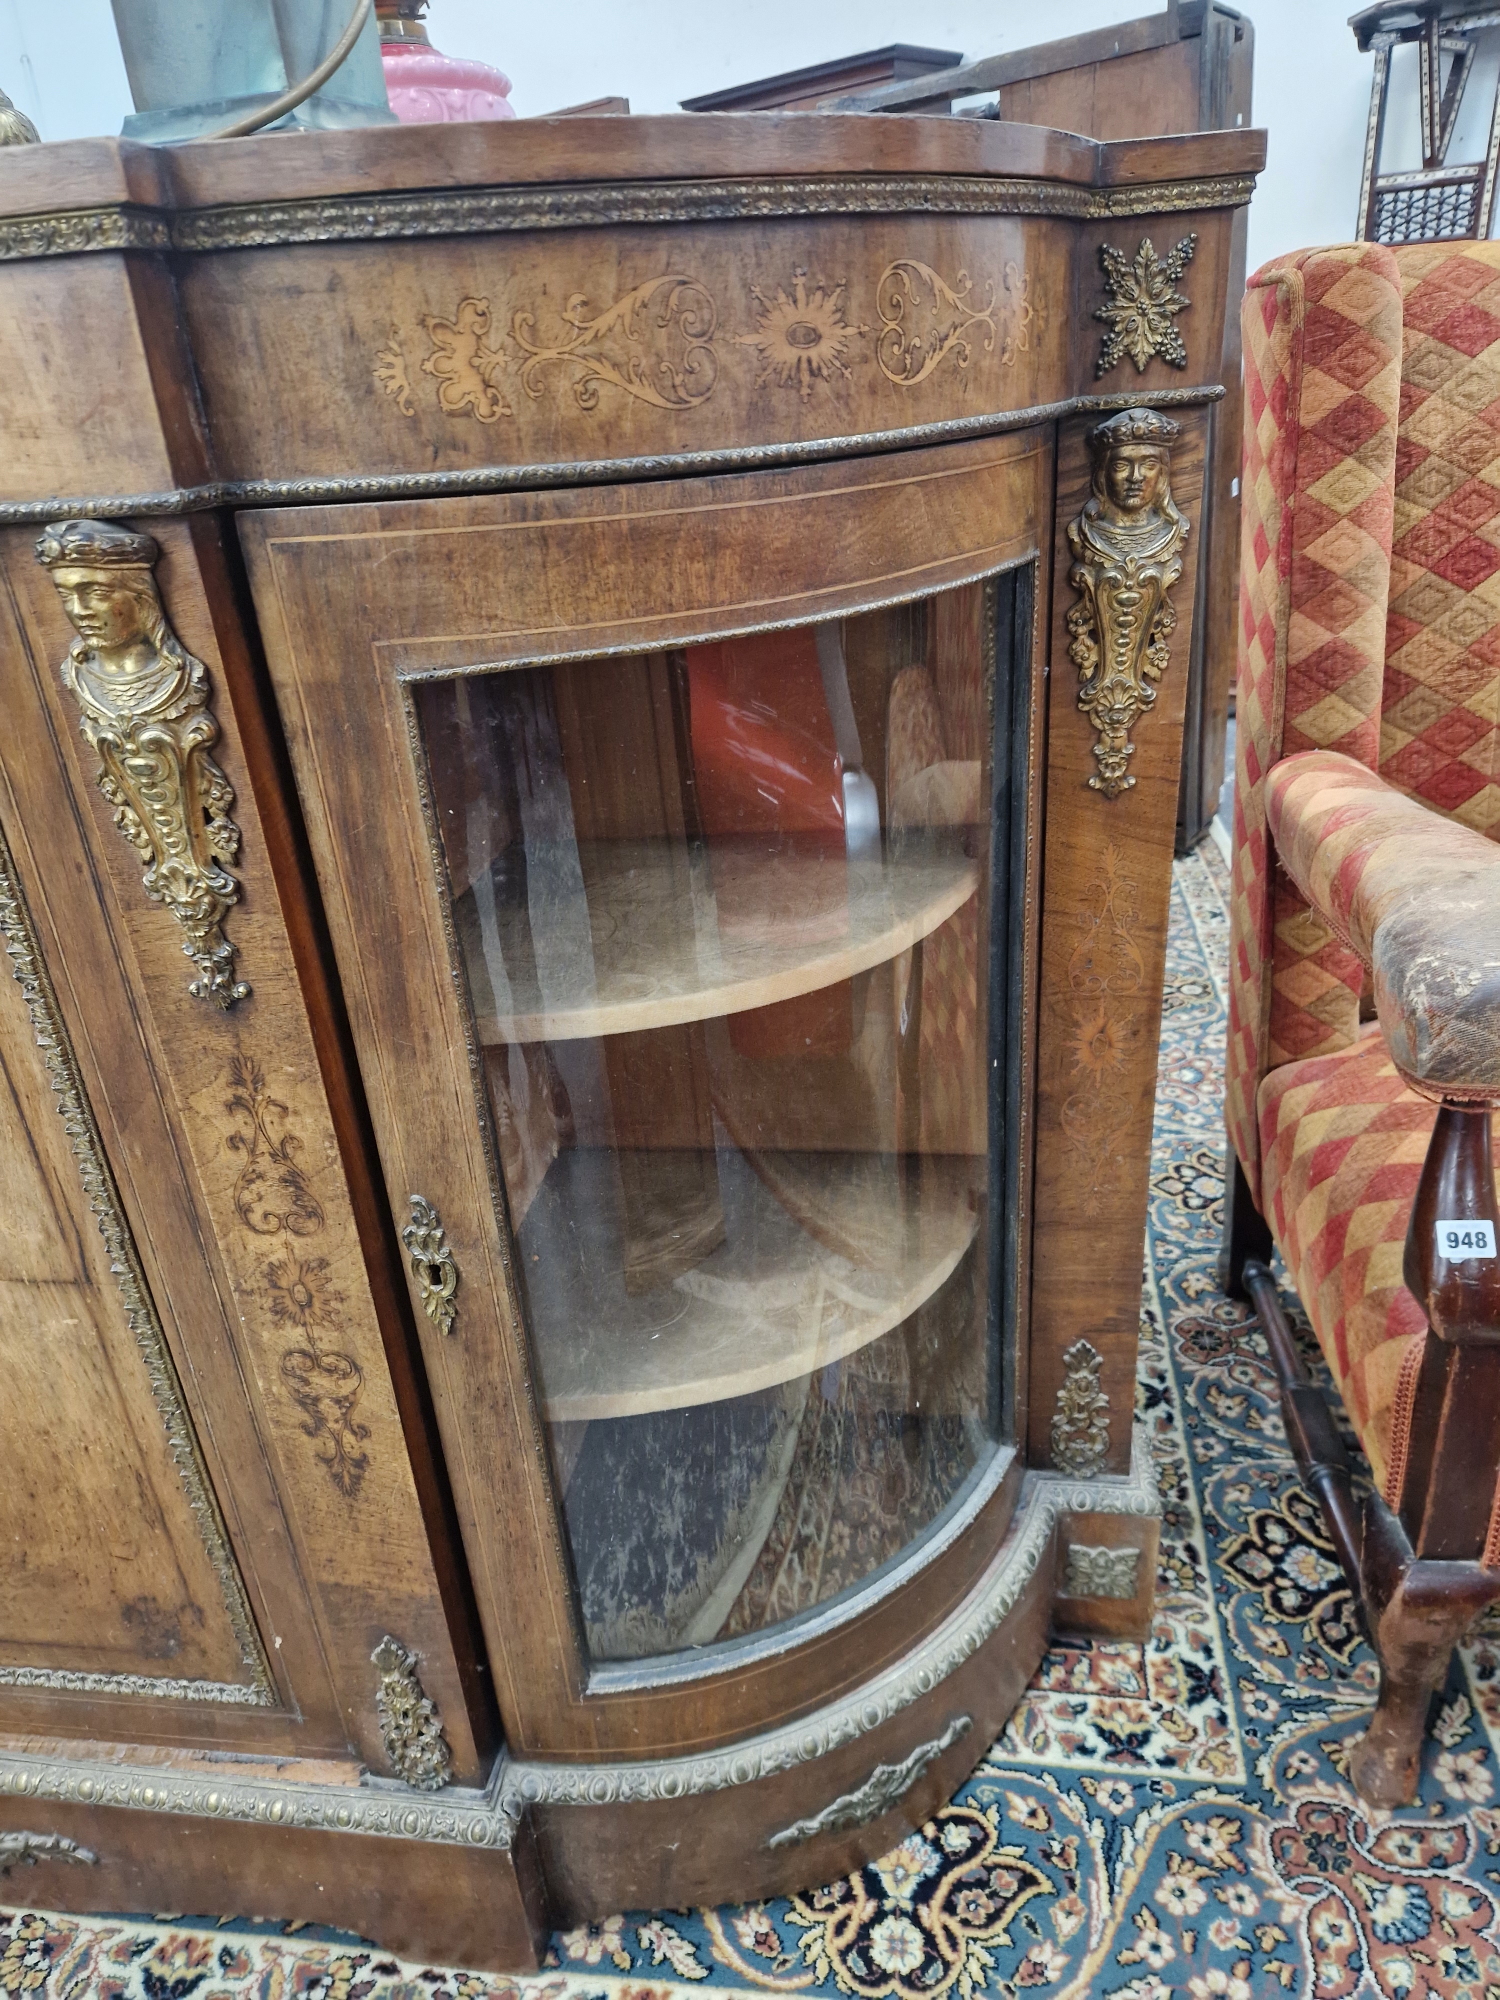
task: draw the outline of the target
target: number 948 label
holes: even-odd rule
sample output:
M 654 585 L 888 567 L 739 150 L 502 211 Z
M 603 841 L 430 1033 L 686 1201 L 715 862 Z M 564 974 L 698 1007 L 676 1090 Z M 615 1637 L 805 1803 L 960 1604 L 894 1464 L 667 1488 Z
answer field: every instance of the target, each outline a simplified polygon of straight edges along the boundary
M 1439 1258 L 1449 1262 L 1460 1262 L 1470 1259 L 1494 1259 L 1496 1255 L 1494 1224 L 1488 1220 L 1472 1221 L 1441 1221 L 1436 1222 L 1436 1245 Z

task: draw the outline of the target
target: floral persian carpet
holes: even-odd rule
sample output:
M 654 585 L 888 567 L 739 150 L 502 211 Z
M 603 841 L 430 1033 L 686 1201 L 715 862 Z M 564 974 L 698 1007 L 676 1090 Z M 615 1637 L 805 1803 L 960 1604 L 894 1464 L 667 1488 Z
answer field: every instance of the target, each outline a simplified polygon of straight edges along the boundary
M 1022 1994 L 1249 2000 L 1282 1993 L 1314 2000 L 1500 2000 L 1500 1823 L 1495 1780 L 1500 1723 L 1500 1624 L 1463 1652 L 1434 1710 L 1418 1806 L 1383 1816 L 1360 1805 L 1345 1777 L 1346 1756 L 1374 1697 L 1375 1669 L 1316 1508 L 1303 1494 L 1282 1433 L 1272 1372 L 1260 1337 L 1215 1285 L 1221 1197 L 1226 868 L 1208 844 L 1176 868 L 1156 1120 L 1138 1397 L 1153 1443 L 1165 1511 L 1155 1627 L 1148 1643 L 1058 1647 L 1049 1653 L 1005 1733 L 951 1803 L 880 1861 L 821 1890 L 756 1906 L 627 1915 L 556 1937 L 543 1972 L 514 1978 L 401 1965 L 373 1948 L 307 1931 L 200 1919 L 80 1918 L 0 1911 L 0 1995 L 63 2000 L 670 2000 L 690 1989 L 902 2000 Z

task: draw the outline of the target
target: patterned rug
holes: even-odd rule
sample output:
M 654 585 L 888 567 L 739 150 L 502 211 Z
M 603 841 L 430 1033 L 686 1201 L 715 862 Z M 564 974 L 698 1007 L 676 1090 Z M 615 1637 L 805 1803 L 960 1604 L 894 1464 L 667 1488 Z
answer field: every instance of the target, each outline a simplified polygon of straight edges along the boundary
M 1265 1346 L 1214 1283 L 1223 1177 L 1221 1106 L 1227 875 L 1209 842 L 1176 869 L 1157 1108 L 1139 1390 L 1166 1508 L 1155 1626 L 1149 1642 L 1054 1648 L 999 1742 L 949 1806 L 880 1861 L 823 1889 L 759 1906 L 623 1916 L 554 1938 L 546 1971 L 519 1979 L 403 1966 L 370 1948 L 261 1926 L 17 1914 L 0 1918 L 0 1994 L 119 2000 L 666 2000 L 691 1989 L 908 2000 L 986 1995 L 1253 2000 L 1284 1993 L 1314 2000 L 1500 2000 L 1500 1818 L 1494 1787 L 1500 1724 L 1500 1623 L 1463 1653 L 1434 1712 L 1419 1806 L 1390 1816 L 1371 1813 L 1351 1793 L 1344 1767 L 1374 1694 L 1374 1666 L 1316 1509 L 1302 1492 L 1284 1440 Z

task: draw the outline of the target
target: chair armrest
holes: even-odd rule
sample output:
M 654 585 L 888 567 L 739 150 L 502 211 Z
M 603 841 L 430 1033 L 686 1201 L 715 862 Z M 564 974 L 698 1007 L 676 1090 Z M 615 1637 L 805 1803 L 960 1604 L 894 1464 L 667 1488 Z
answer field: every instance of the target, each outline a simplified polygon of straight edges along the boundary
M 1328 926 L 1372 968 L 1378 1018 L 1397 1068 L 1411 1085 L 1429 1097 L 1470 1104 L 1500 1104 L 1500 846 L 1394 789 L 1366 768 L 1338 752 L 1318 750 L 1287 757 L 1271 770 L 1266 785 L 1267 824 L 1285 870 Z

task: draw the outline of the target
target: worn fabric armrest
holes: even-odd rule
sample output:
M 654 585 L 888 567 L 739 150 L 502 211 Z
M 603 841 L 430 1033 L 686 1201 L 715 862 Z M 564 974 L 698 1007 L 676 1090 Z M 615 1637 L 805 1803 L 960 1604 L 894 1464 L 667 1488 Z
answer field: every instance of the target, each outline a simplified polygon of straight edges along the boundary
M 1287 757 L 1272 769 L 1265 784 L 1268 827 L 1285 870 L 1330 928 L 1372 968 L 1378 1017 L 1396 1067 L 1424 1095 L 1459 1102 L 1500 1104 L 1500 846 L 1397 791 L 1350 757 L 1320 749 Z

